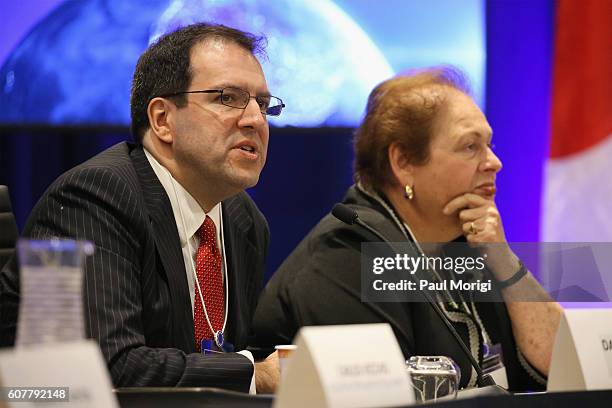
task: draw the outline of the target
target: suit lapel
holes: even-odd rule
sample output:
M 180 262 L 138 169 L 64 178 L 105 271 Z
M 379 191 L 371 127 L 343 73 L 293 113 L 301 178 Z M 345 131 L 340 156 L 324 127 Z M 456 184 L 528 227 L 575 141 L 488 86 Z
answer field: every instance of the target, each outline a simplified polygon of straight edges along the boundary
M 183 350 L 189 352 L 195 351 L 194 338 L 193 317 L 191 311 L 191 303 L 183 257 L 177 227 L 168 196 L 157 178 L 144 153 L 142 147 L 137 147 L 131 153 L 133 162 L 140 179 L 141 186 L 152 229 L 156 247 L 166 276 L 170 293 L 174 344 Z
M 228 284 L 228 323 L 227 332 L 229 341 L 234 343 L 237 348 L 245 348 L 248 333 L 244 329 L 250 326 L 248 321 L 250 313 L 246 306 L 253 294 L 248 292 L 255 286 L 250 282 L 255 274 L 248 271 L 254 267 L 253 262 L 255 254 L 255 248 L 248 238 L 248 233 L 252 227 L 253 220 L 245 210 L 239 194 L 222 202 L 223 216 L 224 243 L 226 252 Z

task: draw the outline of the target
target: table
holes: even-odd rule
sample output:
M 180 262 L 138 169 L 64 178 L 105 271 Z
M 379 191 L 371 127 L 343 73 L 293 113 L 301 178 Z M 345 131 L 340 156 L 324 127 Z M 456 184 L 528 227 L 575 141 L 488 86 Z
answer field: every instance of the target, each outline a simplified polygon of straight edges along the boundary
M 244 408 L 271 408 L 273 403 L 273 396 L 267 395 L 251 395 L 211 388 L 160 388 L 149 387 L 145 388 L 123 388 L 115 391 L 121 408 L 138 408 L 142 407 L 157 408 L 179 406 L 183 408 L 199 407 Z M 469 399 L 462 399 L 445 402 L 418 405 L 418 408 L 521 408 L 552 407 L 559 408 L 612 407 L 612 390 L 600 391 L 543 393 L 528 394 L 483 396 Z

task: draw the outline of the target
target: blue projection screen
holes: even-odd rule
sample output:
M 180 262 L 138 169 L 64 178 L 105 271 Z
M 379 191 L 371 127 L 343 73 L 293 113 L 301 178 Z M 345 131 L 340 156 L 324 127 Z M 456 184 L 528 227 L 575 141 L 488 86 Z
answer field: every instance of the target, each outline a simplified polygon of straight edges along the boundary
M 0 62 L 0 124 L 96 125 L 129 126 L 129 97 L 131 76 L 138 56 L 153 41 L 165 32 L 196 21 L 213 21 L 267 36 L 267 58 L 261 58 L 272 93 L 281 97 L 288 107 L 281 116 L 270 121 L 276 126 L 316 127 L 321 126 L 356 126 L 362 115 L 368 93 L 378 83 L 401 71 L 432 65 L 453 64 L 465 71 L 470 79 L 477 102 L 483 107 L 485 58 L 484 7 L 482 0 L 388 0 L 375 2 L 368 0 L 277 0 L 273 2 L 257 0 L 84 0 L 80 1 L 57 1 L 48 15 L 32 23 L 27 33 Z M 4 5 L 5 15 L 11 15 L 11 8 L 22 5 Z

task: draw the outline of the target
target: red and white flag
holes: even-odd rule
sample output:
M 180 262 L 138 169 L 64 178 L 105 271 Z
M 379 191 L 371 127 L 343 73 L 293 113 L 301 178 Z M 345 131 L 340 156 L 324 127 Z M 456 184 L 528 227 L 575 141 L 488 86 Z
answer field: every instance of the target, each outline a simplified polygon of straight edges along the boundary
M 546 242 L 579 242 L 612 241 L 612 0 L 559 0 L 557 4 L 552 110 L 552 133 L 549 159 L 546 166 L 543 212 L 542 240 Z

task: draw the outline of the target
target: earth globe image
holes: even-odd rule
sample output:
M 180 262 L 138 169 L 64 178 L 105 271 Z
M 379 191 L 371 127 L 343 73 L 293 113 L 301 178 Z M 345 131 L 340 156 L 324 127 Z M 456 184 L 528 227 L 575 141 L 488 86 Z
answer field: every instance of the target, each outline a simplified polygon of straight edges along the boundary
M 255 0 L 150 0 L 145 3 L 135 0 L 85 0 L 64 2 L 37 24 L 13 51 L 0 70 L 0 123 L 11 123 L 79 125 L 101 124 L 126 125 L 130 123 L 129 98 L 131 77 L 138 57 L 148 45 L 165 33 L 192 23 L 206 21 L 222 24 L 267 37 L 266 55 L 260 57 L 272 94 L 282 98 L 287 107 L 281 116 L 270 121 L 275 126 L 352 126 L 358 123 L 362 115 L 369 91 L 377 84 L 393 75 L 393 71 L 386 59 L 367 35 L 346 13 L 330 0 L 278 0 L 274 2 Z

